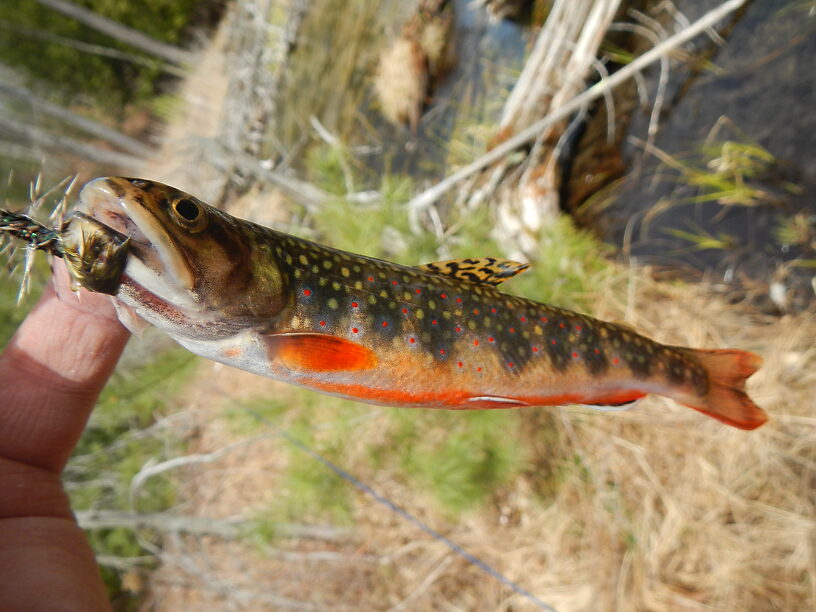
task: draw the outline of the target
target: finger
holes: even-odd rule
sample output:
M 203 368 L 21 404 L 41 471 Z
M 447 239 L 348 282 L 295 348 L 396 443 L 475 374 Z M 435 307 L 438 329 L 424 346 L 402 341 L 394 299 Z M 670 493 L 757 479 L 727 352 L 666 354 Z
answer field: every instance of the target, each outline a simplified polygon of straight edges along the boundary
M 129 336 L 124 327 L 114 319 L 109 297 L 81 291 L 78 296 L 69 293 L 60 300 L 53 286 L 49 285 L 40 301 L 23 323 L 0 358 L 0 456 L 16 461 L 60 472 L 76 444 L 98 395 L 114 368 Z M 65 275 L 59 272 L 55 280 L 64 288 Z

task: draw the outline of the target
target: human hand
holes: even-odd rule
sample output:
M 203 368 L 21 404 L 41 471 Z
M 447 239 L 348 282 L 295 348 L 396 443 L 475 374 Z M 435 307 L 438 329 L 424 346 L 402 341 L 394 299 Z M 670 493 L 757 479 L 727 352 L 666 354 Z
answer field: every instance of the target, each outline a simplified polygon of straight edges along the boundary
M 68 289 L 67 273 L 60 261 L 55 263 L 54 278 L 37 305 L 25 320 L 0 357 L 0 610 L 110 610 L 109 603 L 94 556 L 85 535 L 76 523 L 60 479 L 60 474 L 76 444 L 99 394 L 112 372 L 130 335 L 117 320 L 108 296 L 81 291 L 77 296 Z

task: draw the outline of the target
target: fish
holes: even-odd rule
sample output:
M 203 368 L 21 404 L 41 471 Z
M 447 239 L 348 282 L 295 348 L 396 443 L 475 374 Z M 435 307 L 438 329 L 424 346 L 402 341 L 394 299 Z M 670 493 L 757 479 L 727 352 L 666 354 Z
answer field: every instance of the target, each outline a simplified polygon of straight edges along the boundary
M 110 294 L 122 322 L 132 330 L 148 324 L 158 327 L 190 351 L 214 361 L 321 392 L 380 405 L 454 409 L 496 409 L 579 404 L 601 409 L 620 409 L 649 394 L 663 395 L 728 425 L 749 431 L 767 422 L 768 416 L 745 392 L 746 379 L 762 366 L 759 355 L 737 349 L 699 349 L 661 344 L 627 327 L 499 291 L 499 285 L 527 268 L 526 264 L 494 258 L 472 258 L 408 266 L 343 251 L 231 216 L 189 194 L 163 184 L 138 178 L 102 177 L 85 184 L 78 197 L 74 221 L 96 233 L 96 243 L 112 240 L 114 274 L 98 270 L 105 282 L 95 283 L 83 254 L 82 232 L 69 227 L 63 234 L 66 248 L 87 264 L 81 275 L 66 258 L 71 275 L 87 288 Z

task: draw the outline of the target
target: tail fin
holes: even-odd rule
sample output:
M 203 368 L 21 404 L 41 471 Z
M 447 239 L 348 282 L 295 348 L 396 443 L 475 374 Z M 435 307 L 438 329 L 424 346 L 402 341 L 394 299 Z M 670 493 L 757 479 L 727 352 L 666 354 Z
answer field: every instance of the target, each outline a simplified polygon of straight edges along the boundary
M 762 358 L 755 354 L 739 350 L 714 350 L 684 349 L 698 359 L 703 367 L 708 371 L 710 384 L 708 393 L 697 402 L 684 404 L 690 407 L 731 426 L 746 430 L 753 430 L 764 424 L 768 419 L 767 414 L 751 400 L 745 392 L 745 381 L 762 365 Z

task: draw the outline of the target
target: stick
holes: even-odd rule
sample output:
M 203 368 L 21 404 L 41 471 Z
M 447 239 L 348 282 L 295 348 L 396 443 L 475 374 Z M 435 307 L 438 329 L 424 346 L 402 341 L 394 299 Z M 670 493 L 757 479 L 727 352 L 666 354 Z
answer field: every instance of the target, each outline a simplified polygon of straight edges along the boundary
M 521 146 L 535 139 L 540 132 L 551 125 L 566 118 L 587 104 L 602 96 L 605 92 L 616 87 L 637 73 L 710 27 L 745 4 L 748 0 L 728 0 L 702 17 L 687 28 L 673 35 L 639 57 L 607 79 L 603 79 L 558 109 L 499 145 L 473 162 L 457 171 L 409 201 L 408 206 L 417 210 L 423 209 L 430 206 L 460 181 L 489 166 Z

